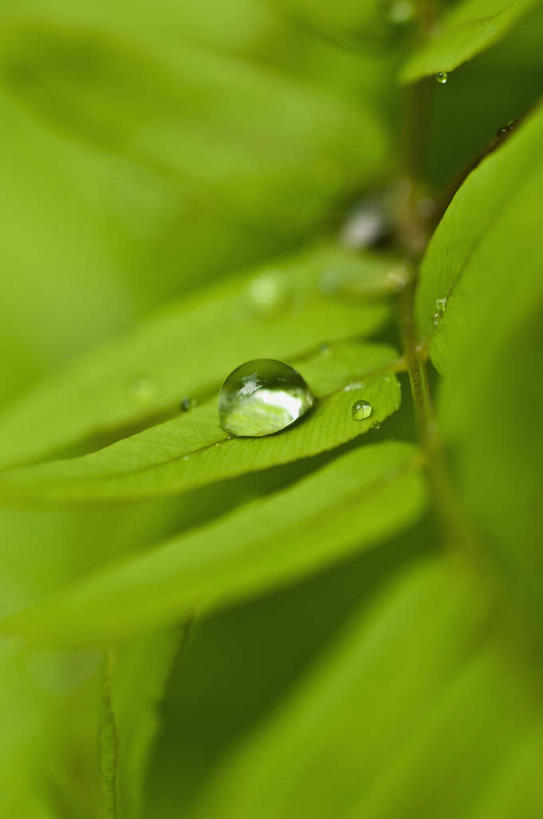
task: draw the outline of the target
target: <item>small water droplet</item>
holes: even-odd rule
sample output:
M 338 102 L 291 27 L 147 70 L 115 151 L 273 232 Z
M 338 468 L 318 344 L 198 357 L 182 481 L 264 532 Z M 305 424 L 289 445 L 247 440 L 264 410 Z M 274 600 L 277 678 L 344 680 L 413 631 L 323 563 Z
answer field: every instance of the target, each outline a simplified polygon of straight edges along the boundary
M 131 379 L 128 384 L 128 389 L 131 395 L 139 402 L 146 403 L 154 397 L 156 390 L 151 380 L 145 376 L 138 376 Z
M 188 454 L 186 455 L 184 455 L 182 459 L 184 461 L 188 461 L 190 457 Z
M 183 398 L 180 402 L 179 407 L 180 411 L 187 412 L 191 410 L 197 404 L 196 400 L 188 396 Z
M 349 392 L 361 389 L 365 388 L 364 387 L 364 382 L 357 381 L 359 382 L 351 382 L 346 385 L 343 389 L 344 392 Z
M 505 136 L 514 130 L 516 124 L 514 120 L 508 123 L 504 126 L 500 128 L 497 132 L 496 137 L 501 138 Z
M 260 315 L 273 315 L 280 309 L 284 307 L 289 297 L 289 288 L 286 280 L 277 273 L 273 271 L 269 271 L 259 275 L 250 283 L 248 291 L 250 301 L 253 310 Z
M 362 421 L 367 419 L 371 416 L 373 412 L 373 408 L 371 404 L 364 400 L 357 400 L 352 406 L 352 416 L 355 421 Z
M 395 266 L 387 272 L 385 281 L 387 288 L 395 292 L 402 290 L 409 282 L 411 278 L 411 273 L 409 267 L 403 263 Z
M 319 351 L 320 355 L 324 357 L 329 357 L 331 354 L 331 345 L 328 343 L 324 343 L 320 345 Z
M 435 79 L 439 84 L 443 85 L 447 83 L 448 81 L 448 74 L 449 73 L 440 71 L 435 75 Z
M 413 19 L 415 12 L 414 4 L 408 0 L 396 0 L 391 5 L 389 11 L 389 19 L 392 24 L 404 24 Z
M 382 201 L 375 199 L 368 199 L 360 202 L 348 216 L 341 229 L 340 240 L 343 245 L 352 249 L 361 249 L 375 245 L 386 235 L 389 228 L 389 220 Z
M 226 379 L 219 393 L 219 413 L 220 423 L 225 432 L 240 437 L 261 437 L 281 431 L 303 416 L 312 406 L 314 402 L 313 394 L 303 378 L 294 368 L 287 364 L 273 359 L 260 359 L 247 362 L 234 370 Z

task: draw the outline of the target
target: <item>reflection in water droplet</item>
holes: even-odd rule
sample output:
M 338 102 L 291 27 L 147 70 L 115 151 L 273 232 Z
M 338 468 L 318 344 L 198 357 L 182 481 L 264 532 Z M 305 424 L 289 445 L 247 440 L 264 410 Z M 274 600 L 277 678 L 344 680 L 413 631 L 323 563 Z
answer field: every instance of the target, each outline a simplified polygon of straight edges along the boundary
M 179 407 L 180 411 L 187 412 L 191 410 L 196 404 L 196 400 L 188 396 L 183 398 L 180 402 Z
M 128 384 L 128 389 L 133 398 L 142 403 L 146 403 L 154 397 L 156 391 L 154 385 L 147 376 L 137 376 L 130 380 Z
M 314 398 L 310 389 L 300 374 L 288 364 L 272 359 L 259 359 L 247 362 L 234 370 L 225 381 L 219 393 L 219 412 L 220 424 L 226 432 L 239 437 L 260 437 L 281 431 L 300 418 L 313 406 Z
M 445 85 L 448 81 L 448 73 L 446 72 L 438 72 L 435 76 L 435 80 L 440 84 Z
M 373 413 L 373 409 L 372 405 L 368 402 L 364 400 L 360 400 L 355 402 L 352 406 L 352 416 L 354 420 L 359 421 L 365 420 L 369 418 Z
M 414 17 L 415 11 L 413 3 L 408 0 L 396 0 L 391 5 L 389 11 L 389 19 L 392 24 L 403 24 L 408 22 Z

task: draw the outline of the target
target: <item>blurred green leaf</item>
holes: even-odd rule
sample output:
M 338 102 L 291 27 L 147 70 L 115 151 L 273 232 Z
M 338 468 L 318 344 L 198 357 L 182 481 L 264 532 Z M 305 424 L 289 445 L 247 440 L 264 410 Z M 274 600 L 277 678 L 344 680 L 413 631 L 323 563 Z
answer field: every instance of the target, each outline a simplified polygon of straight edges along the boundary
M 484 640 L 463 663 L 459 663 L 453 678 L 434 706 L 429 708 L 401 752 L 390 759 L 386 768 L 361 798 L 351 818 L 362 816 L 383 819 L 395 819 L 399 814 L 414 819 L 433 819 L 437 814 L 444 819 L 454 819 L 468 815 L 471 808 L 477 805 L 495 785 L 497 776 L 508 774 L 510 749 L 530 734 L 534 720 L 539 717 L 537 698 L 528 678 L 524 677 L 525 667 L 516 667 L 498 640 Z M 543 797 L 543 789 L 537 779 L 530 786 Z
M 366 0 L 362 4 L 356 0 L 340 0 L 334 3 L 317 3 L 312 0 L 271 0 L 272 5 L 290 15 L 295 20 L 300 21 L 326 34 L 333 32 L 345 35 L 358 35 L 363 34 L 373 36 L 380 31 L 383 15 L 383 5 L 381 0 Z
M 364 605 L 369 608 L 390 580 L 390 576 L 429 551 L 438 538 L 430 520 L 424 519 L 376 549 L 363 551 L 286 587 L 221 610 L 194 622 L 187 641 L 174 667 L 165 696 L 162 727 L 150 765 L 145 816 L 154 819 L 170 819 L 173 804 L 180 815 L 185 816 L 217 768 L 231 755 L 242 738 L 248 735 L 288 697 L 300 679 L 310 671 L 341 632 L 349 618 Z
M 189 815 L 226 819 L 310 816 L 329 819 L 350 814 L 361 795 L 371 790 L 396 759 L 401 759 L 413 740 L 424 727 L 478 642 L 486 606 L 477 586 L 461 568 L 442 558 L 427 560 L 402 574 L 368 611 L 358 614 L 326 655 L 261 727 L 257 728 L 225 762 Z M 398 799 L 395 816 L 402 814 L 402 792 L 390 791 L 390 797 Z M 352 815 L 374 816 L 363 811 Z
M 201 397 L 217 387 L 231 370 L 244 361 L 260 357 L 293 358 L 321 342 L 336 338 L 371 333 L 383 323 L 388 311 L 381 299 L 359 300 L 329 293 L 331 280 L 347 271 L 363 279 L 367 273 L 365 260 L 351 252 L 330 246 L 323 246 L 216 285 L 173 305 L 116 345 L 96 352 L 23 398 L 4 413 L 0 423 L 0 452 L 3 465 L 36 458 L 96 434 L 143 423 L 176 409 L 184 397 Z M 381 270 L 382 295 L 395 287 L 387 275 L 393 266 L 389 260 L 383 259 Z M 367 265 L 373 282 L 375 278 L 375 262 L 373 258 Z
M 507 32 L 529 9 L 537 4 L 540 0 L 464 0 L 452 8 L 436 25 L 435 34 L 419 48 L 402 69 L 401 78 L 404 82 L 412 82 L 428 75 L 449 72 L 504 37 Z
M 491 815 L 494 819 L 530 819 L 543 813 L 543 790 L 539 773 L 539 762 L 543 755 L 543 724 L 540 718 L 533 720 L 533 726 L 517 741 L 511 744 L 507 757 L 494 773 L 471 812 L 466 814 L 467 819 L 485 819 Z
M 397 355 L 392 347 L 352 341 L 330 345 L 295 364 L 318 399 L 317 404 L 300 422 L 276 435 L 259 438 L 231 438 L 219 426 L 217 397 L 168 421 L 86 456 L 8 471 L 0 474 L 0 497 L 8 498 L 119 499 L 173 494 L 222 479 L 296 460 L 333 448 L 366 432 L 386 419 L 400 404 L 400 386 L 394 374 Z M 361 398 L 372 406 L 372 414 L 365 420 L 353 419 L 352 405 Z
M 404 528 L 422 512 L 425 491 L 416 450 L 409 444 L 388 442 L 361 448 L 341 457 L 297 484 L 267 499 L 255 502 L 216 522 L 167 543 L 134 560 L 108 567 L 50 602 L 14 615 L 3 623 L 3 633 L 23 634 L 33 641 L 60 644 L 102 641 L 191 615 L 195 611 L 209 610 L 289 582 L 360 549 L 372 546 Z
M 137 819 L 141 816 L 144 784 L 148 759 L 159 724 L 158 708 L 162 698 L 164 689 L 181 637 L 179 629 L 170 629 L 152 634 L 124 644 L 113 650 L 109 676 L 110 705 L 115 735 L 115 791 L 117 802 L 117 812 L 120 819 Z
M 285 75 L 213 51 L 166 38 L 162 44 L 140 43 L 109 32 L 31 19 L 23 23 L 6 23 L 0 31 L 0 81 L 15 98 L 54 128 L 96 148 L 178 181 L 196 202 L 219 202 L 249 224 L 286 220 L 290 226 L 306 227 L 319 218 L 336 196 L 378 178 L 386 166 L 387 149 L 385 132 L 370 105 L 361 99 L 358 107 L 328 89 L 304 85 Z

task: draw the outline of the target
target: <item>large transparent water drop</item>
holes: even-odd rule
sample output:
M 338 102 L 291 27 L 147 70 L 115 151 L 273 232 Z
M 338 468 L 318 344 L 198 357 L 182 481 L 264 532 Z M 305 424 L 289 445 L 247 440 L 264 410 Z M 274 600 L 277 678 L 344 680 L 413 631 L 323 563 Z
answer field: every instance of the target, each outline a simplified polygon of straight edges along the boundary
M 314 402 L 313 394 L 303 378 L 294 368 L 285 363 L 272 359 L 257 359 L 244 363 L 233 371 L 226 379 L 219 393 L 219 417 L 222 428 L 229 434 L 240 437 L 261 437 L 281 431 L 303 416 L 312 406 Z

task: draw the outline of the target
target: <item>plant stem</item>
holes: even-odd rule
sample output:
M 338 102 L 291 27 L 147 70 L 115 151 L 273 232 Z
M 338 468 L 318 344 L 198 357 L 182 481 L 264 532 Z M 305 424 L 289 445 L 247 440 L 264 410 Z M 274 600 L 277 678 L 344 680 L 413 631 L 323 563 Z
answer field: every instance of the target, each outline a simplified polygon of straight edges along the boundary
M 117 798 L 117 781 L 118 747 L 116 726 L 111 697 L 111 677 L 114 658 L 112 650 L 104 653 L 100 674 L 99 729 L 100 764 L 105 815 L 108 819 L 118 819 Z
M 419 37 L 422 39 L 426 39 L 432 34 L 437 16 L 437 4 L 436 0 L 416 0 L 416 4 L 419 21 Z
M 465 515 L 462 504 L 448 474 L 443 451 L 443 447 L 435 417 L 428 379 L 426 364 L 428 353 L 426 347 L 418 339 L 414 311 L 414 304 L 417 270 L 430 236 L 429 225 L 422 219 L 417 206 L 417 194 L 420 188 L 420 166 L 422 154 L 421 136 L 425 131 L 430 89 L 426 82 L 419 82 L 412 88 L 407 115 L 408 124 L 404 155 L 404 164 L 407 175 L 398 211 L 398 234 L 412 268 L 411 280 L 399 294 L 399 320 L 405 360 L 410 382 L 418 433 L 437 511 L 442 523 L 447 539 L 456 545 L 471 546 L 475 541 Z M 419 37 L 422 41 L 429 36 L 434 26 L 436 15 L 436 0 L 418 0 L 419 26 Z
M 443 448 L 435 418 L 427 374 L 425 353 L 418 343 L 414 317 L 414 301 L 415 283 L 413 280 L 401 293 L 399 301 L 400 324 L 404 350 L 404 355 L 409 375 L 419 437 L 423 451 L 425 464 L 428 474 L 438 513 L 444 527 L 447 538 L 456 544 L 472 543 L 473 539 L 465 518 L 459 499 L 448 475 L 443 454 Z

